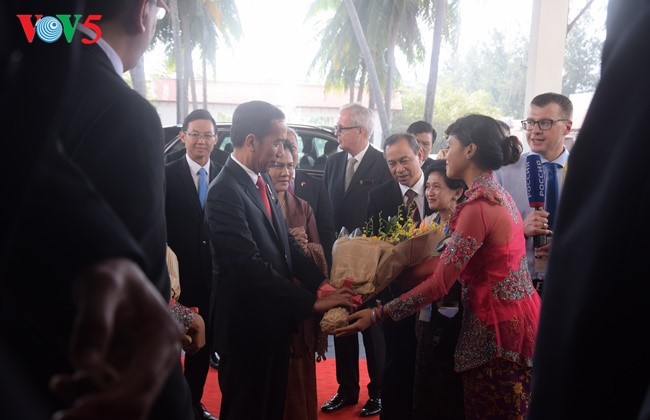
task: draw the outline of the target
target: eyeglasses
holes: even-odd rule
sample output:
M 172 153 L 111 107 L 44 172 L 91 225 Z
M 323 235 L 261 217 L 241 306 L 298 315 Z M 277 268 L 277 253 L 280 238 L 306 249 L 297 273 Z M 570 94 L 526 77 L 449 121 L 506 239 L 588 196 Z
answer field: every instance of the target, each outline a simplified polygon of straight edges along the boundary
M 270 166 L 273 168 L 283 171 L 284 169 L 288 169 L 286 170 L 290 171 L 294 170 L 294 164 L 292 163 L 287 163 L 285 164 L 277 162 L 272 162 Z
M 193 132 L 189 133 L 185 133 L 191 138 L 195 141 L 201 139 L 210 140 L 214 140 L 216 136 L 214 133 L 204 133 Z
M 534 129 L 535 124 L 537 124 L 540 130 L 549 130 L 556 122 L 565 121 L 569 121 L 569 119 L 557 119 L 559 120 L 545 119 L 539 120 L 537 121 L 528 119 L 530 120 L 522 120 L 521 122 L 523 130 L 530 131 Z
M 342 132 L 346 130 L 353 129 L 361 127 L 362 126 L 357 125 L 355 126 L 351 126 L 345 127 L 340 125 L 336 125 L 334 128 L 335 135 L 341 134 Z

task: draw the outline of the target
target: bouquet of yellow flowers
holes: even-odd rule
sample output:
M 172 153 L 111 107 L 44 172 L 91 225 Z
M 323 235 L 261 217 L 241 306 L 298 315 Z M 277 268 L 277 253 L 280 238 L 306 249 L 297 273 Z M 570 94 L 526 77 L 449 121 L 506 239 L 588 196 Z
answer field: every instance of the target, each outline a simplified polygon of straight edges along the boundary
M 332 266 L 329 284 L 336 289 L 344 286 L 349 287 L 356 293 L 360 295 L 362 303 L 375 296 L 383 290 L 407 268 L 416 266 L 436 254 L 436 248 L 445 235 L 442 226 L 435 223 L 417 225 L 411 217 L 396 216 L 385 220 L 380 217 L 378 233 L 373 236 L 372 220 L 367 223 L 363 231 L 357 230 L 350 235 L 343 229 L 333 246 L 332 253 Z M 325 313 L 321 321 L 321 329 L 330 334 L 337 328 L 347 325 L 347 310 L 343 308 L 336 308 Z

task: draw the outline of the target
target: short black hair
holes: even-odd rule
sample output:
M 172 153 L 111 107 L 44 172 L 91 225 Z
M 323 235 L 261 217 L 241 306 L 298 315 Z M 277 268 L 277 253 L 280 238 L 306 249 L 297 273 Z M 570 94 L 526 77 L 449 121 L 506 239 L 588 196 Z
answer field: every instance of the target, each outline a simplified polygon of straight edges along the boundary
M 503 132 L 503 128 L 495 119 L 488 116 L 477 114 L 470 114 L 458 119 L 446 129 L 447 136 L 454 136 L 464 146 L 474 143 L 477 147 L 476 153 L 471 159 L 475 162 L 478 167 L 482 169 L 496 170 L 503 166 L 514 163 L 518 160 L 522 152 L 522 144 L 516 136 L 508 136 Z
M 433 141 L 435 141 L 437 137 L 437 132 L 429 122 L 421 120 L 413 122 L 407 129 L 407 132 L 414 135 L 422 133 L 431 133 Z
M 328 155 L 335 152 L 337 149 L 339 145 L 338 142 L 334 141 L 327 141 L 324 146 L 324 152 L 327 156 Z
M 409 133 L 396 133 L 398 134 L 393 134 L 386 138 L 383 145 L 383 150 L 385 154 L 387 147 L 393 145 L 404 138 L 413 151 L 417 155 L 419 151 L 419 145 L 417 141 L 413 135 Z
M 195 109 L 186 116 L 183 122 L 182 129 L 183 131 L 187 131 L 189 124 L 194 121 L 199 120 L 209 120 L 212 122 L 215 134 L 217 130 L 217 126 L 216 122 L 213 118 L 209 111 L 205 109 Z
M 269 103 L 262 101 L 250 101 L 237 106 L 233 114 L 231 130 L 231 142 L 235 148 L 240 148 L 244 146 L 245 139 L 249 134 L 253 134 L 260 140 L 266 136 L 271 132 L 271 123 L 275 120 L 285 120 L 285 114 L 277 107 Z

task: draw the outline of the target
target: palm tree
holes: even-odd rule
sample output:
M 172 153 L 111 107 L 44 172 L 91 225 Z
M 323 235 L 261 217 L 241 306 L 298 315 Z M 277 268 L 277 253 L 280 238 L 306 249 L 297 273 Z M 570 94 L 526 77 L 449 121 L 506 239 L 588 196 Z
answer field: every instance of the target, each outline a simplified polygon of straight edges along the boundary
M 319 65 L 327 72 L 326 87 L 343 85 L 343 87 L 353 89 L 358 79 L 360 92 L 357 96 L 361 100 L 366 76 L 370 83 L 370 104 L 376 103 L 383 131 L 387 132 L 390 128 L 390 114 L 393 85 L 399 76 L 394 57 L 396 47 L 402 51 L 410 63 L 424 59 L 424 52 L 416 19 L 419 1 L 413 0 L 379 0 L 359 2 L 359 12 L 352 1 L 337 2 L 325 0 L 316 0 L 312 4 L 308 18 L 323 10 L 336 10 L 322 32 L 321 47 L 312 63 L 312 69 Z M 386 87 L 381 93 L 380 82 Z M 350 99 L 354 98 L 354 92 L 350 91 Z
M 190 91 L 194 108 L 198 103 L 192 57 L 192 53 L 198 46 L 201 54 L 203 78 L 203 105 L 207 104 L 207 63 L 216 70 L 216 55 L 217 41 L 221 38 L 229 48 L 233 39 L 239 39 L 242 33 L 241 25 L 238 12 L 234 0 L 172 0 L 170 4 L 171 16 L 170 23 L 161 25 L 156 35 L 157 39 L 171 46 L 176 67 L 177 79 L 177 119 L 179 123 L 188 112 L 188 87 Z
M 387 115 L 383 102 L 377 74 L 372 56 L 354 5 L 353 0 L 345 0 L 344 3 L 349 14 L 351 23 L 363 57 L 364 61 L 368 68 L 368 72 L 371 84 L 371 89 L 374 93 L 374 99 L 377 104 L 382 130 L 385 134 L 389 131 L 390 121 Z
M 429 71 L 424 108 L 423 120 L 427 121 L 431 123 L 433 120 L 434 104 L 437 87 L 438 77 L 438 69 L 440 53 L 443 37 L 448 40 L 452 39 L 456 40 L 456 33 L 452 28 L 458 28 L 459 17 L 458 10 L 459 0 L 424 0 L 422 6 L 422 18 L 434 27 Z

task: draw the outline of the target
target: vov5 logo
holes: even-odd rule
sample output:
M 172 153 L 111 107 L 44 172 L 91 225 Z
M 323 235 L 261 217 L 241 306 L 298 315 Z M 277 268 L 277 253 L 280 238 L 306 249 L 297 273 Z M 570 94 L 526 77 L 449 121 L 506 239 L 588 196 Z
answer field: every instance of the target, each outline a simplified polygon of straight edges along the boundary
M 19 14 L 17 16 L 23 28 L 28 43 L 32 43 L 36 34 L 43 42 L 52 43 L 58 40 L 63 34 L 67 42 L 71 43 L 76 29 L 83 15 L 57 14 L 55 17 L 51 16 Z M 95 33 L 95 38 L 91 39 L 84 37 L 81 40 L 83 44 L 91 44 L 95 43 L 101 38 L 102 32 L 100 27 L 95 23 L 101 19 L 102 15 L 96 15 L 92 14 L 87 16 L 82 26 L 90 30 Z M 35 23 L 32 23 L 32 17 L 36 18 Z

